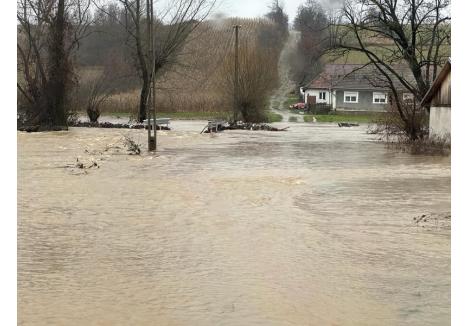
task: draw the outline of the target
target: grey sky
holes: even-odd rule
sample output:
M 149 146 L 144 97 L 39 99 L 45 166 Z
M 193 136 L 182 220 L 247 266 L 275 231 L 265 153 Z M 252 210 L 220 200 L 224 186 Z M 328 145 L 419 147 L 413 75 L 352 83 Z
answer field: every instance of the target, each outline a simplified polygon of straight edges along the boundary
M 262 16 L 268 12 L 268 7 L 272 1 L 270 0 L 219 0 L 219 4 L 216 12 L 222 13 L 227 16 L 252 17 L 258 17 Z M 289 16 L 292 21 L 296 14 L 299 5 L 305 2 L 305 0 L 283 0 L 285 10 Z
M 269 10 L 269 6 L 272 2 L 272 0 L 217 0 L 218 2 L 216 12 L 231 17 L 235 16 L 242 17 L 260 17 L 266 14 Z M 284 6 L 285 10 L 289 16 L 291 23 L 297 14 L 297 10 L 300 5 L 306 2 L 306 0 L 279 0 Z M 329 9 L 341 7 L 343 0 L 319 0 L 325 9 Z

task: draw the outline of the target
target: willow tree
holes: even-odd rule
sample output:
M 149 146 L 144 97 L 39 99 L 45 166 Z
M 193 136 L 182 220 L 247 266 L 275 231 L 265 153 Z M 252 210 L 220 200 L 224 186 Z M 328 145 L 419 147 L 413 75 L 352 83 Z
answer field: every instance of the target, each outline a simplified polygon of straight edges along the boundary
M 17 5 L 18 37 L 17 42 L 18 64 L 18 74 L 17 87 L 19 94 L 19 110 L 24 116 L 24 123 L 28 125 L 54 127 L 67 125 L 68 111 L 67 102 L 73 79 L 73 55 L 82 37 L 86 36 L 86 30 L 90 23 L 89 13 L 92 0 L 51 0 L 47 1 L 35 0 L 18 0 Z
M 236 123 L 238 118 L 245 122 L 254 123 L 267 121 L 267 112 L 271 93 L 278 86 L 279 78 L 277 66 L 281 49 L 277 42 L 271 42 L 271 35 L 279 35 L 275 32 L 280 27 L 271 20 L 267 19 L 252 20 L 244 19 L 242 20 L 232 20 L 232 25 L 242 25 L 239 37 L 237 57 L 235 44 L 230 44 L 231 49 L 227 52 L 220 70 L 218 85 L 218 91 L 224 95 L 227 106 L 233 108 L 233 122 Z M 237 81 L 236 78 L 236 56 L 238 61 Z

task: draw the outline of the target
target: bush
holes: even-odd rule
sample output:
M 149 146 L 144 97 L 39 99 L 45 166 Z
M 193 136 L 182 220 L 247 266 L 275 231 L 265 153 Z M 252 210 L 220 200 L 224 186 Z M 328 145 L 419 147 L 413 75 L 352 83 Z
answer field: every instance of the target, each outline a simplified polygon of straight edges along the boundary
M 387 144 L 390 146 L 415 155 L 440 155 L 445 156 L 450 155 L 451 151 L 451 140 L 449 135 L 445 137 L 427 137 L 415 140 L 411 140 L 408 138 L 398 138 L 394 141 Z
M 269 112 L 268 112 L 265 119 L 262 121 L 259 122 L 269 122 L 267 123 L 281 122 L 283 120 L 283 116 L 280 114 Z
M 331 105 L 323 104 L 316 104 L 314 105 L 309 105 L 306 113 L 323 115 L 329 114 L 332 110 L 332 109 Z

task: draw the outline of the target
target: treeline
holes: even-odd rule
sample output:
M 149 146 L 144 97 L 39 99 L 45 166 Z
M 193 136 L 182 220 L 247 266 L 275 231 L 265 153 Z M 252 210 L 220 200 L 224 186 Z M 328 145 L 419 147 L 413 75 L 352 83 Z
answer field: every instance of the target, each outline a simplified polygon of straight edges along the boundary
M 232 26 L 236 24 L 242 25 L 240 33 L 240 84 L 252 94 L 241 93 L 240 97 L 255 99 L 255 103 L 244 99 L 238 109 L 241 119 L 250 120 L 262 119 L 261 112 L 266 109 L 265 100 L 276 85 L 278 79 L 276 66 L 282 45 L 288 34 L 288 18 L 275 0 L 270 11 L 263 19 L 207 19 L 215 1 L 201 0 L 192 1 L 176 0 L 179 4 L 165 13 L 155 13 L 154 40 L 148 40 L 148 13 L 143 0 L 118 0 L 93 8 L 94 1 L 78 0 L 54 0 L 49 8 L 44 8 L 41 1 L 24 0 L 18 3 L 18 16 L 21 20 L 18 29 L 18 110 L 23 124 L 55 125 L 66 125 L 68 119 L 78 112 L 86 111 L 91 121 L 97 121 L 102 112 L 112 112 L 131 113 L 138 120 L 144 120 L 147 109 L 149 85 L 154 70 L 157 89 L 155 98 L 158 112 L 194 111 L 201 112 L 234 112 L 231 66 L 234 61 L 234 32 Z M 43 80 L 55 75 L 41 72 L 54 67 L 64 75 L 60 80 L 63 86 L 59 93 L 49 93 Z M 54 23 L 59 15 L 58 4 L 63 4 L 63 28 L 60 32 Z M 50 103 L 53 98 L 61 98 L 61 108 L 52 108 Z M 58 49 L 53 49 L 53 38 L 59 34 Z M 154 43 L 155 53 L 151 61 L 150 42 Z M 66 68 L 53 62 L 66 63 Z

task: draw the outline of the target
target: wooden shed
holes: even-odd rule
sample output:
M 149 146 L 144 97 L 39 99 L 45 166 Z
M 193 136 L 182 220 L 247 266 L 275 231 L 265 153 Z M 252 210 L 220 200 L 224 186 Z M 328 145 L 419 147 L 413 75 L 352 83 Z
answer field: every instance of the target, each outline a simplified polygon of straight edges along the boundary
M 422 106 L 430 106 L 430 137 L 450 137 L 451 131 L 451 60 L 449 59 L 425 96 L 422 102 Z

